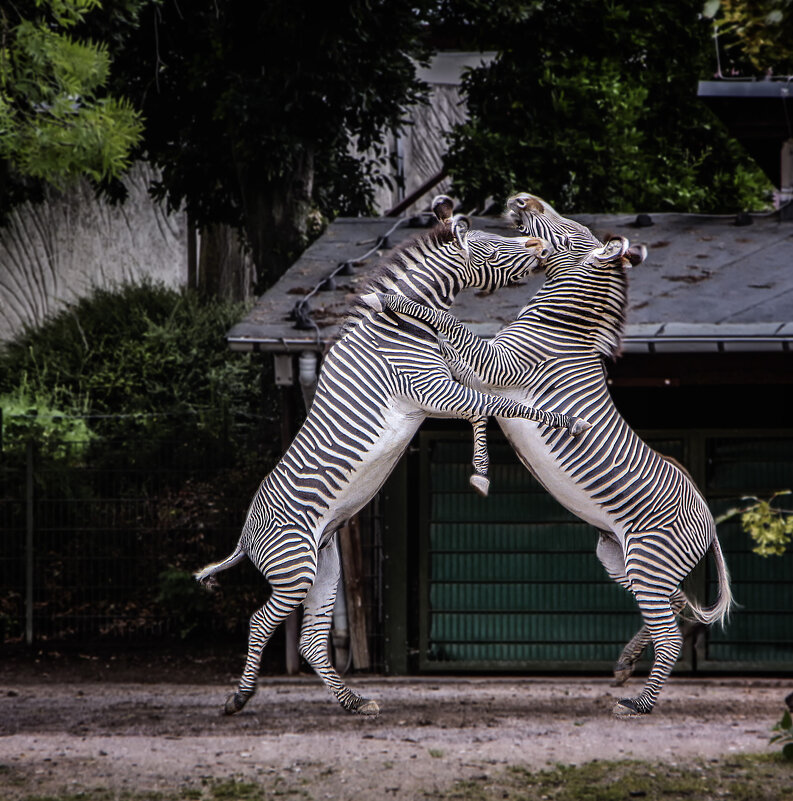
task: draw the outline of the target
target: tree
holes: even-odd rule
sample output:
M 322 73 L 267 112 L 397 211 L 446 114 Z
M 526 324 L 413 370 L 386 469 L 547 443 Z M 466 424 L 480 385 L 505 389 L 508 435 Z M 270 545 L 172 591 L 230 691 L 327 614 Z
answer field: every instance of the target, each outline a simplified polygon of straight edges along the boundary
M 99 0 L 18 0 L 0 9 L 0 219 L 17 202 L 36 195 L 43 182 L 61 188 L 78 177 L 87 176 L 97 183 L 120 176 L 128 165 L 131 149 L 139 142 L 142 128 L 140 117 L 127 100 L 104 92 L 109 80 L 110 59 L 107 44 L 73 38 L 71 34 L 93 11 L 100 8 Z M 122 0 L 127 12 L 133 15 L 141 0 Z
M 185 208 L 193 223 L 204 229 L 222 223 L 244 231 L 258 270 L 260 289 L 275 280 L 305 246 L 318 211 L 326 215 L 365 209 L 369 198 L 365 186 L 374 169 L 371 151 L 381 144 L 387 131 L 400 125 L 406 107 L 420 99 L 423 90 L 416 79 L 414 58 L 423 59 L 428 51 L 423 41 L 422 13 L 433 4 L 427 0 L 353 0 L 319 5 L 272 0 L 260 4 L 231 0 L 197 0 L 188 5 L 166 0 L 145 10 L 138 33 L 117 53 L 122 72 L 119 77 L 148 121 L 140 153 L 158 165 L 163 177 L 153 190 L 173 208 Z
M 448 163 L 458 193 L 471 205 L 481 205 L 489 195 L 500 200 L 514 190 L 531 190 L 568 211 L 647 211 L 671 209 L 690 211 L 735 211 L 762 201 L 763 191 L 770 188 L 758 169 L 696 97 L 697 80 L 707 75 L 713 58 L 709 24 L 700 18 L 701 3 L 696 0 L 663 0 L 650 4 L 593 0 L 550 0 L 519 3 L 524 19 L 485 33 L 498 48 L 498 56 L 489 66 L 469 72 L 463 82 L 471 119 L 453 132 Z

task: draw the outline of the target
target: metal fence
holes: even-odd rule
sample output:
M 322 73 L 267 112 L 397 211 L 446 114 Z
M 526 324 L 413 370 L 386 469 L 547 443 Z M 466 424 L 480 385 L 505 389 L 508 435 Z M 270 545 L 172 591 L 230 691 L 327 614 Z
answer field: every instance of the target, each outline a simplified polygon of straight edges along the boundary
M 244 637 L 251 613 L 265 601 L 269 590 L 262 576 L 247 561 L 222 578 L 219 591 L 210 594 L 199 589 L 192 578 L 192 571 L 231 552 L 237 540 L 250 499 L 264 474 L 272 467 L 274 454 L 235 454 L 233 442 L 192 440 L 188 437 L 166 442 L 126 437 L 120 440 L 70 440 L 53 449 L 32 438 L 0 451 L 0 642 L 78 644 L 105 640 L 152 643 L 195 638 L 207 633 Z M 382 642 L 380 517 L 375 503 L 361 515 L 360 533 L 369 648 L 374 669 L 382 664 Z

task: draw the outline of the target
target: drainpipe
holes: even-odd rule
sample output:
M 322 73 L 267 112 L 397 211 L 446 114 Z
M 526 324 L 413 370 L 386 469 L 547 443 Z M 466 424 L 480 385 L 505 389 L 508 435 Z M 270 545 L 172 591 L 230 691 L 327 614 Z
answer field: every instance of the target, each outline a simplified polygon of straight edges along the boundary
M 317 375 L 318 359 L 317 354 L 313 351 L 305 351 L 299 355 L 299 381 L 307 413 L 309 411 L 313 400 L 317 385 Z

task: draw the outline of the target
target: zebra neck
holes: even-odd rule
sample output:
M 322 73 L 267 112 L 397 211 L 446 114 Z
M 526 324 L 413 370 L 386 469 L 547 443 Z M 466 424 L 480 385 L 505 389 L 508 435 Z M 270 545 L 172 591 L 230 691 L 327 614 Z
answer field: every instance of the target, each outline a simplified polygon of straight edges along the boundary
M 619 355 L 624 328 L 627 303 L 627 279 L 622 271 L 589 273 L 583 272 L 551 276 L 526 307 L 520 312 L 519 319 L 530 322 L 549 333 L 553 333 L 555 341 L 563 341 L 572 350 L 593 351 L 612 359 Z

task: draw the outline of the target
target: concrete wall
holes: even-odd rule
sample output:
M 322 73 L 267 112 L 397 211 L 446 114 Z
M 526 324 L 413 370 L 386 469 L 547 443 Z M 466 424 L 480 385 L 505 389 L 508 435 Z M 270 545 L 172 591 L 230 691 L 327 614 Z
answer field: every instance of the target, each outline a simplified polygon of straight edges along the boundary
M 429 104 L 416 105 L 410 112 L 410 122 L 398 135 L 390 137 L 388 144 L 390 154 L 396 158 L 397 174 L 402 176 L 404 188 L 382 188 L 377 191 L 375 200 L 377 211 L 383 214 L 441 170 L 444 156 L 448 149 L 446 136 L 454 126 L 468 118 L 460 86 L 462 76 L 466 68 L 473 68 L 492 60 L 494 53 L 446 52 L 435 55 L 428 68 L 418 68 L 418 77 L 430 86 Z M 426 208 L 434 195 L 450 192 L 451 180 L 444 179 L 405 211 L 408 215 Z M 382 171 L 393 176 L 393 171 L 385 166 Z
M 114 205 L 98 200 L 85 182 L 64 193 L 50 192 L 47 203 L 18 207 L 5 227 L 0 228 L 0 340 L 8 339 L 28 324 L 38 324 L 71 301 L 89 294 L 94 287 L 106 287 L 147 276 L 173 287 L 185 285 L 187 277 L 187 227 L 184 213 L 169 215 L 148 196 L 147 187 L 153 175 L 150 167 L 138 163 L 125 181 L 129 189 L 129 199 L 122 205 Z

